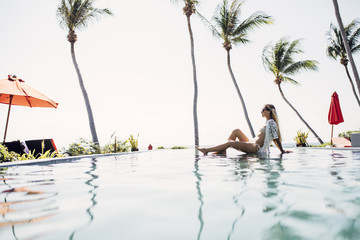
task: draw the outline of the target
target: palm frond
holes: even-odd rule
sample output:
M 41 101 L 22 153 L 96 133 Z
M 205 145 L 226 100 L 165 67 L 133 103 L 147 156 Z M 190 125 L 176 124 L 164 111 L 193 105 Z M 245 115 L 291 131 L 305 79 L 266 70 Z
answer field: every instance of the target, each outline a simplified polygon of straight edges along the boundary
M 229 41 L 229 37 L 231 36 L 231 32 L 229 32 L 229 22 L 230 14 L 228 10 L 228 2 L 227 0 L 223 0 L 222 4 L 218 5 L 217 10 L 216 9 L 217 14 L 213 16 L 212 20 L 214 23 L 214 29 L 211 30 L 213 30 L 213 34 L 218 36 L 225 41 Z
M 307 70 L 317 70 L 318 62 L 313 60 L 306 60 L 302 61 L 294 62 L 293 58 L 294 56 L 303 52 L 298 46 L 300 40 L 297 40 L 290 42 L 286 38 L 282 38 L 278 41 L 274 45 L 270 43 L 264 47 L 262 55 L 262 61 L 264 66 L 266 70 L 273 73 L 276 78 L 275 83 L 279 84 L 282 82 L 287 82 L 295 84 L 300 84 L 295 80 L 290 76 L 302 71 Z
M 293 75 L 305 70 L 312 70 L 317 71 L 318 69 L 318 62 L 314 60 L 306 60 L 302 61 L 299 61 L 292 64 L 286 68 L 283 72 L 285 74 L 289 75 Z
M 93 7 L 94 0 L 62 0 L 57 10 L 57 15 L 59 22 L 62 27 L 66 27 L 69 31 L 86 27 L 91 22 L 98 19 L 101 15 L 112 15 L 112 12 L 108 9 L 99 9 Z
M 330 31 L 327 33 L 328 37 L 327 55 L 332 58 L 336 59 L 339 57 L 342 59 L 346 59 L 347 55 L 345 47 L 340 31 L 335 25 L 331 24 L 330 25 Z M 345 27 L 345 31 L 348 42 L 352 53 L 355 53 L 359 51 L 360 31 L 360 20 L 356 19 L 349 24 Z
M 351 50 L 357 46 L 355 45 L 358 45 L 360 41 L 360 21 L 358 20 L 353 20 L 353 28 L 350 30 L 352 30 L 349 34 L 348 39 Z
M 358 45 L 354 47 L 353 47 L 351 51 L 353 52 L 351 53 L 356 53 L 360 51 L 360 44 Z
M 65 0 L 62 0 L 57 9 L 56 15 L 58 19 L 60 26 L 65 29 L 67 26 L 68 28 L 67 20 L 67 16 L 69 16 L 69 10 L 66 4 Z
M 336 60 L 339 56 L 340 58 L 340 52 L 338 48 L 337 49 L 337 45 L 330 45 L 327 47 L 327 51 L 326 51 L 328 56 Z
M 265 24 L 271 24 L 274 22 L 273 21 L 272 17 L 267 15 L 263 13 L 258 12 L 253 14 L 242 22 L 242 23 L 237 26 L 233 33 L 234 36 L 243 34 L 247 34 L 249 31 L 254 29 L 255 28 Z
M 185 3 L 188 3 L 193 5 L 194 6 L 198 6 L 200 2 L 197 0 L 184 0 Z
M 196 11 L 196 13 L 200 18 L 207 28 L 208 27 L 210 29 L 214 37 L 221 38 L 221 33 L 215 28 L 216 27 L 212 25 L 210 21 L 205 18 L 200 12 Z
M 277 69 L 275 65 L 274 64 L 274 58 L 272 49 L 269 48 L 271 48 L 271 44 L 268 44 L 268 45 L 264 47 L 262 54 L 262 62 L 265 69 L 267 71 L 273 73 L 276 77 L 277 71 Z
M 242 2 L 241 2 L 238 0 L 233 0 L 232 4 L 231 5 L 229 11 L 228 9 L 229 15 L 228 22 L 229 26 L 228 27 L 231 33 L 233 33 L 235 28 L 239 23 L 239 18 L 241 13 L 240 8 L 242 6 Z
M 287 46 L 288 48 L 289 43 L 286 38 L 282 38 L 275 44 L 273 48 L 274 60 L 274 64 L 279 72 L 282 72 L 285 67 L 290 63 L 287 62 L 283 62 L 283 59 L 286 52 Z
M 183 1 L 186 5 L 188 3 L 196 5 L 200 3 L 199 2 L 198 0 L 183 0 Z M 169 0 L 174 3 L 178 3 L 180 1 L 178 0 Z
M 285 50 L 283 57 L 281 61 L 281 65 L 280 69 L 284 69 L 288 66 L 292 64 L 294 61 L 293 56 L 296 54 L 303 53 L 303 52 L 299 47 L 300 41 L 302 40 L 298 39 L 293 41 L 292 42 L 287 44 L 287 48 L 283 49 Z
M 238 43 L 245 44 L 249 42 L 251 41 L 245 37 L 247 37 L 247 35 L 246 34 L 243 34 L 239 35 L 233 38 L 231 38 L 231 42 L 235 45 L 240 44 Z
M 295 85 L 300 85 L 300 83 L 292 78 L 291 78 L 287 76 L 283 76 L 282 79 L 284 83 L 291 83 Z

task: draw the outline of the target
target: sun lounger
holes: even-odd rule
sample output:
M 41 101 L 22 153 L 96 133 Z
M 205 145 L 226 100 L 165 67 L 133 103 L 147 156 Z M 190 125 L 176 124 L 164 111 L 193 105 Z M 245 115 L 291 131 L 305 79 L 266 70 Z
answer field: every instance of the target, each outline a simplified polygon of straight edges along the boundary
M 8 151 L 11 152 L 11 151 L 19 154 L 23 154 L 26 153 L 27 146 L 26 145 L 24 142 L 20 142 L 18 139 L 17 141 L 7 142 L 3 143 L 3 145 L 7 147 Z
M 334 137 L 336 138 L 332 138 L 332 141 L 335 147 L 343 148 L 346 147 L 352 147 L 352 142 L 350 142 L 347 138 L 341 137 Z
M 42 139 L 40 140 L 29 140 L 25 141 L 26 144 L 29 150 L 32 152 L 35 150 L 34 155 L 35 156 L 40 153 L 44 153 L 49 150 L 52 152 L 57 151 L 57 149 L 53 140 L 54 139 Z M 44 142 L 44 149 L 42 149 L 42 142 Z
M 351 143 L 353 147 L 360 147 L 360 133 L 353 133 L 355 134 L 351 134 Z

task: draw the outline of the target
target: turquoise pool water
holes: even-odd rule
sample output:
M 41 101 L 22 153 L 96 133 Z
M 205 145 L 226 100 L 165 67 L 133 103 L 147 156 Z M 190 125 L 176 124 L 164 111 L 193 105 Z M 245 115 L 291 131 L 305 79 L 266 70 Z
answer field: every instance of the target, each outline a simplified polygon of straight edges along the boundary
M 0 170 L 0 240 L 17 239 L 151 239 L 181 240 L 196 239 L 210 240 L 235 239 L 360 239 L 360 151 L 342 150 L 294 149 L 294 153 L 285 155 L 281 158 L 274 149 L 269 159 L 260 159 L 255 155 L 243 155 L 231 150 L 227 157 L 213 156 L 195 156 L 193 148 L 186 150 L 164 150 L 122 155 L 81 159 L 65 162 L 10 167 Z

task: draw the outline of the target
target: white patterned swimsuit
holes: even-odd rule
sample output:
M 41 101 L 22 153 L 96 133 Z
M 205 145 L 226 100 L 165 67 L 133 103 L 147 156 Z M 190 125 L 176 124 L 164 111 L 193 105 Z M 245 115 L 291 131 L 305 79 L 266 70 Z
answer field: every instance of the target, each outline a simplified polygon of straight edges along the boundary
M 269 147 L 270 149 L 270 142 L 274 139 L 278 139 L 279 137 L 278 131 L 278 127 L 276 123 L 273 119 L 269 119 L 266 123 L 265 134 L 264 143 L 262 147 L 258 150 L 258 153 L 265 154 L 269 154 L 270 152 Z

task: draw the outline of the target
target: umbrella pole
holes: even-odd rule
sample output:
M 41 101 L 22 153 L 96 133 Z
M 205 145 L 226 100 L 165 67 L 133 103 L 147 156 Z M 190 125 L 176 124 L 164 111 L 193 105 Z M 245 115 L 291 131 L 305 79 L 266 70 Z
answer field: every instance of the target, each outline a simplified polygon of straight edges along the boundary
M 10 99 L 8 112 L 7 119 L 6 123 L 4 136 L 3 143 L 5 143 L 6 136 L 7 132 L 8 124 L 10 113 L 12 103 L 13 95 L 10 95 Z
M 332 140 L 333 136 L 333 126 L 335 125 L 332 124 L 331 137 L 331 147 L 333 144 Z

